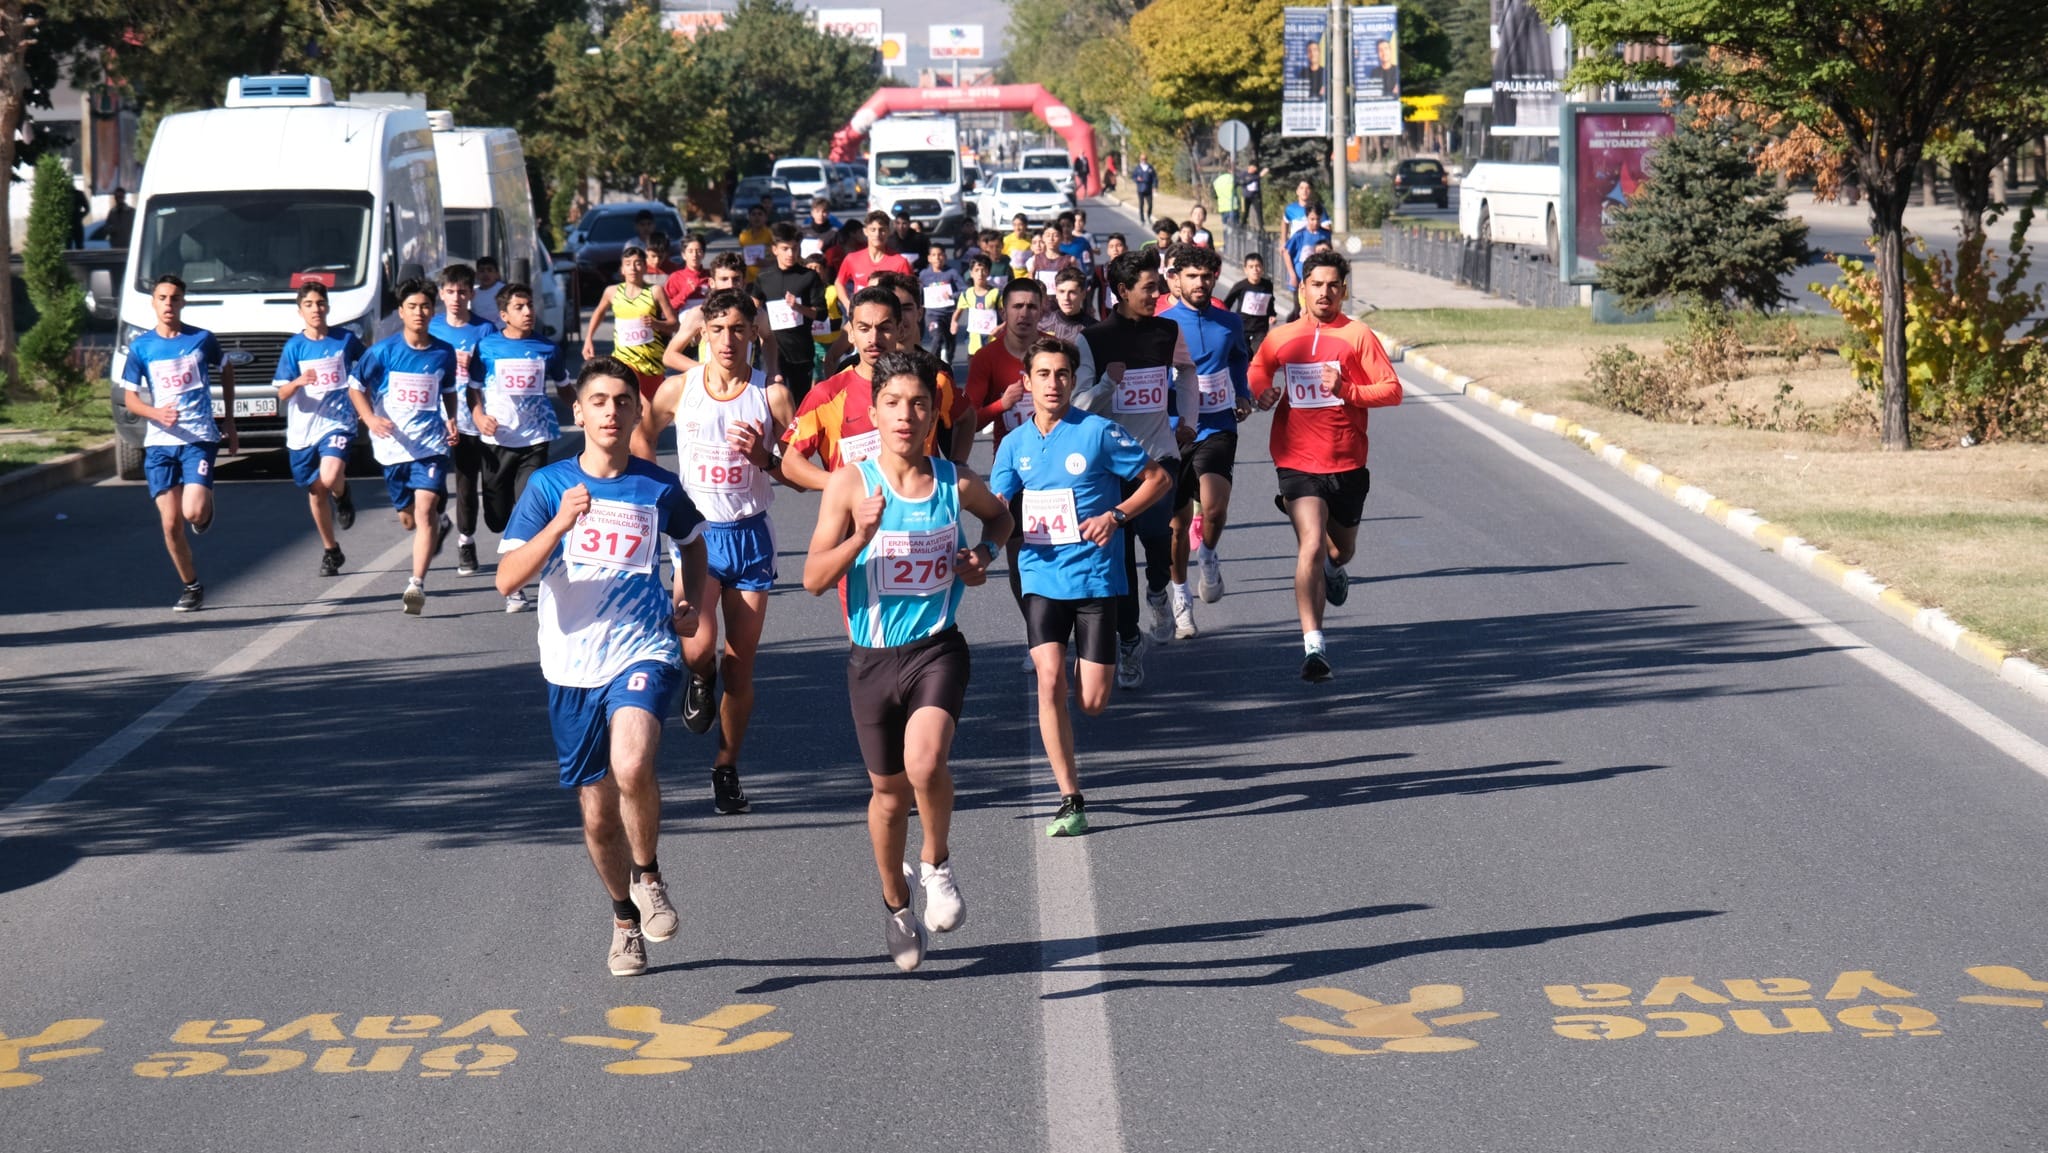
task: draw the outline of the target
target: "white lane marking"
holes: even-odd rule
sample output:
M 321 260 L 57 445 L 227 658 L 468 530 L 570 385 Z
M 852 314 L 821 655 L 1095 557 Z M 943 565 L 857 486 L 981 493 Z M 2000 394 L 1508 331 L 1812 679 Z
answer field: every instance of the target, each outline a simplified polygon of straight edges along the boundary
M 1099 954 L 1097 916 L 1087 838 L 1046 837 L 1036 820 L 1026 825 L 1035 838 L 1036 908 L 1040 941 L 1043 1083 L 1048 1153 L 1118 1153 L 1124 1148 L 1114 1060 L 1104 994 L 1071 995 L 1101 980 L 1100 972 L 1067 966 Z M 1025 758 L 1032 771 L 1050 777 L 1050 766 L 1041 755 Z M 1046 812 L 1057 806 L 1059 794 L 1055 788 L 1040 793 Z M 1032 725 L 1029 740 L 1038 742 L 1037 725 Z
M 410 557 L 413 541 L 410 534 L 372 561 L 369 567 L 339 580 L 320 597 L 300 607 L 291 616 L 268 629 L 141 716 L 20 797 L 0 811 L 0 841 L 19 834 L 49 815 L 49 811 L 239 676 L 255 668 L 349 598 Z
M 1802 602 L 1727 561 L 1559 465 L 1545 459 L 1501 431 L 1451 404 L 1424 406 L 1450 417 L 1500 446 L 1512 456 L 1533 467 L 1777 613 L 1800 626 L 2038 774 L 2048 778 L 2048 748 L 1974 702 L 1884 652 Z

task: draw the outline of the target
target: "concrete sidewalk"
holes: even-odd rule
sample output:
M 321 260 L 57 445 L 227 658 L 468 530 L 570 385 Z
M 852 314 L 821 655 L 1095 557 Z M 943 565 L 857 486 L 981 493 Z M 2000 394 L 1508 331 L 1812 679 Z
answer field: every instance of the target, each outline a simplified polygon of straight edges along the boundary
M 1352 300 L 1374 309 L 1509 309 L 1519 307 L 1514 302 L 1419 273 L 1388 267 L 1373 255 L 1352 256 Z M 1195 202 L 1185 197 L 1158 191 L 1154 196 L 1154 213 L 1178 220 L 1185 219 Z M 1136 217 L 1136 197 L 1126 181 L 1120 181 L 1118 188 L 1099 197 L 1089 204 L 1114 207 Z M 1231 281 L 1238 270 L 1226 266 L 1223 281 Z M 1284 272 L 1275 266 L 1268 271 L 1284 284 Z M 1291 293 L 1281 291 L 1289 311 L 1293 308 Z M 1269 266 L 1273 265 L 1273 255 L 1268 253 Z

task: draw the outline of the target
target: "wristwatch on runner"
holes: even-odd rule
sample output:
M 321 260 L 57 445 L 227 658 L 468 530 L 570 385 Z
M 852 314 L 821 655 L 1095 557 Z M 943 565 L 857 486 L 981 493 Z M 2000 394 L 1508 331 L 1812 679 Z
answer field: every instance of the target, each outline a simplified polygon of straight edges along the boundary
M 1114 507 L 1110 510 L 1110 514 L 1115 524 L 1120 527 L 1126 525 L 1129 519 L 1129 515 L 1119 507 Z

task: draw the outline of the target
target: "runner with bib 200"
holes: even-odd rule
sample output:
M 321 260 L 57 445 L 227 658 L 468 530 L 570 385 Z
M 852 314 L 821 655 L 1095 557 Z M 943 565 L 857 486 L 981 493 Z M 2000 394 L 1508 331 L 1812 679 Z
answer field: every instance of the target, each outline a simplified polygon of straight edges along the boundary
M 1370 327 L 1344 316 L 1349 260 L 1336 253 L 1317 253 L 1304 260 L 1302 282 L 1303 317 L 1273 329 L 1251 365 L 1250 384 L 1261 408 L 1275 410 L 1269 445 L 1279 478 L 1279 502 L 1293 523 L 1298 544 L 1294 586 L 1304 645 L 1303 679 L 1319 683 L 1333 676 L 1322 628 L 1325 603 L 1341 606 L 1348 596 L 1347 564 L 1356 551 L 1358 529 L 1370 485 L 1368 465 L 1368 408 L 1400 404 L 1403 395 L 1400 380 Z
M 613 319 L 612 357 L 634 370 L 644 400 L 651 399 L 665 377 L 662 360 L 667 341 L 677 327 L 677 319 L 665 293 L 642 280 L 648 253 L 638 245 L 627 245 L 620 255 L 621 283 L 606 287 L 586 324 L 582 353 L 586 361 L 597 357 L 594 344 L 596 330 L 608 312 Z
M 410 580 L 401 597 L 403 612 L 420 616 L 425 606 L 425 577 L 432 558 L 440 551 L 449 523 L 439 512 L 445 497 L 450 448 L 457 443 L 455 375 L 457 355 L 451 345 L 429 334 L 436 289 L 423 278 L 402 282 L 396 292 L 402 330 L 373 345 L 353 367 L 349 381 L 351 400 L 371 433 L 373 453 L 384 470 L 390 500 L 405 528 L 415 534 Z
M 927 927 L 944 933 L 963 924 L 965 910 L 952 869 L 948 836 L 954 800 L 948 758 L 970 674 L 969 651 L 955 621 L 964 586 L 983 584 L 995 544 L 1008 538 L 1012 515 L 978 477 L 929 452 L 942 401 L 928 361 L 893 353 L 880 359 L 874 373 L 874 421 L 881 435 L 879 453 L 829 477 L 803 575 L 806 589 L 818 596 L 841 584 L 852 651 L 847 671 L 851 709 L 871 788 L 867 823 L 886 910 L 885 939 L 893 962 L 907 972 L 922 963 L 928 943 Z M 914 802 L 923 830 L 922 864 L 915 873 L 904 860 L 908 820 Z M 984 539 L 970 550 L 960 523 L 963 511 L 981 519 Z M 921 918 L 913 898 L 913 882 L 924 889 L 925 909 Z
M 202 608 L 204 595 L 186 534 L 204 535 L 214 520 L 213 467 L 220 447 L 221 429 L 215 422 L 209 372 L 224 356 L 212 332 L 183 325 L 185 285 L 176 275 L 158 275 L 150 292 L 157 326 L 133 338 L 117 374 L 123 385 L 123 401 L 129 412 L 147 421 L 144 462 L 150 495 L 159 512 L 165 546 L 183 587 L 172 611 L 189 612 Z M 234 418 L 234 366 L 222 365 L 223 416 L 230 455 L 239 450 Z
M 480 434 L 480 486 L 483 520 L 491 532 L 502 534 L 532 475 L 547 463 L 550 446 L 560 433 L 552 394 L 566 391 L 554 341 L 536 337 L 532 288 L 522 283 L 508 284 L 499 294 L 502 329 L 480 341 L 476 353 L 481 384 L 473 376 L 462 405 Z M 522 589 L 505 596 L 504 606 L 507 613 L 523 612 L 529 605 Z
M 1121 537 L 1132 518 L 1171 492 L 1174 480 L 1120 424 L 1071 408 L 1078 350 L 1055 336 L 1042 336 L 1028 348 L 1028 385 L 1033 403 L 1030 418 L 1010 433 L 998 448 L 988 484 L 998 498 L 1019 503 L 1023 548 L 1012 564 L 1021 568 L 1022 598 L 1029 648 L 1037 676 L 1039 730 L 1063 800 L 1047 830 L 1049 836 L 1076 836 L 1088 828 L 1068 707 L 1067 647 L 1071 641 L 1078 656 L 1079 695 L 1082 712 L 1096 716 L 1107 706 L 1117 651 L 1117 598 L 1129 589 Z M 1125 498 L 1125 486 L 1134 481 L 1137 489 Z
M 1172 391 L 1180 411 L 1199 412 L 1200 390 L 1194 364 L 1178 325 L 1153 315 L 1162 284 L 1156 253 L 1126 253 L 1111 264 L 1110 280 L 1119 302 L 1112 316 L 1084 331 L 1080 344 L 1081 362 L 1073 405 L 1114 419 L 1144 445 L 1149 455 L 1177 478 L 1183 446 L 1194 441 L 1194 427 L 1172 428 L 1167 397 Z M 1172 513 L 1179 499 L 1170 497 L 1144 510 L 1133 525 L 1146 553 L 1145 583 L 1154 636 L 1164 641 L 1175 629 L 1168 596 L 1172 554 Z M 1134 575 L 1131 590 L 1120 599 L 1119 622 L 1118 685 L 1135 689 L 1144 683 L 1144 633 L 1140 631 Z M 1127 569 L 1136 574 L 1135 547 L 1126 533 Z
M 346 561 L 334 532 L 337 527 L 347 531 L 354 523 L 354 506 L 345 478 L 358 420 L 347 385 L 351 367 L 366 351 L 354 331 L 335 333 L 327 327 L 328 293 L 324 284 L 310 280 L 297 291 L 298 310 L 306 328 L 285 343 L 272 380 L 280 404 L 285 406 L 288 458 L 294 481 L 307 492 L 311 515 L 323 546 L 320 576 L 336 576 Z
M 706 565 L 700 517 L 677 476 L 630 455 L 630 440 L 641 406 L 635 370 L 609 356 L 586 363 L 575 382 L 574 419 L 586 436 L 583 453 L 535 472 L 500 542 L 497 588 L 506 596 L 539 579 L 539 645 L 562 787 L 577 789 L 586 849 L 610 897 L 614 921 L 607 966 L 614 975 L 637 975 L 647 969 L 646 940 L 665 941 L 678 931 L 678 919 L 659 871 L 660 789 L 656 766 L 663 719 L 674 704 L 681 677 L 681 639 L 696 632 Z M 682 561 L 673 593 L 659 579 L 663 536 L 681 545 Z
M 1191 550 L 1200 575 L 1200 596 L 1210 604 L 1222 597 L 1225 585 L 1216 549 L 1227 521 L 1240 422 L 1254 411 L 1247 375 L 1249 352 L 1238 316 L 1213 304 L 1213 293 L 1222 258 L 1211 248 L 1184 245 L 1174 252 L 1175 303 L 1162 316 L 1179 325 L 1195 365 L 1202 396 L 1195 443 L 1184 451 L 1173 530 L 1174 551 L 1172 601 L 1177 637 L 1192 637 L 1196 632 L 1187 580 Z M 1201 512 L 1200 548 L 1190 550 L 1192 505 L 1199 499 Z
M 724 815 L 750 811 L 737 766 L 754 705 L 754 664 L 771 592 L 778 575 L 776 541 L 768 511 L 774 498 L 771 480 L 779 476 L 779 437 L 794 415 L 789 391 L 749 365 L 756 326 L 755 301 L 742 291 L 715 292 L 702 307 L 705 341 L 711 356 L 704 364 L 666 381 L 633 439 L 634 454 L 652 462 L 662 429 L 674 423 L 679 474 L 702 515 L 709 574 L 703 593 L 706 621 L 683 646 L 689 677 L 681 706 L 685 727 L 697 734 L 719 724 L 719 740 L 712 770 L 714 808 Z M 720 614 L 724 622 L 724 649 L 718 649 Z M 721 701 L 716 690 L 722 674 L 725 690 Z

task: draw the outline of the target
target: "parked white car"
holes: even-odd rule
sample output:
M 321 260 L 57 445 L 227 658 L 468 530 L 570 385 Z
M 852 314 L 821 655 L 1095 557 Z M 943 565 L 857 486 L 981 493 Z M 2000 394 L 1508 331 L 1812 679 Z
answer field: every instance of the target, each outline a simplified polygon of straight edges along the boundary
M 1068 211 L 1072 207 L 1070 197 L 1049 175 L 1042 173 L 1003 173 L 994 178 L 993 190 L 987 201 L 989 215 L 983 218 L 991 228 L 1006 229 L 1016 215 L 1022 214 L 1030 225 L 1039 226 L 1054 222 L 1062 212 Z
M 830 200 L 833 193 L 832 175 L 825 161 L 814 158 L 788 158 L 776 161 L 771 172 L 771 179 L 787 186 L 792 200 L 793 215 L 800 218 L 806 214 L 813 198 L 822 196 Z

